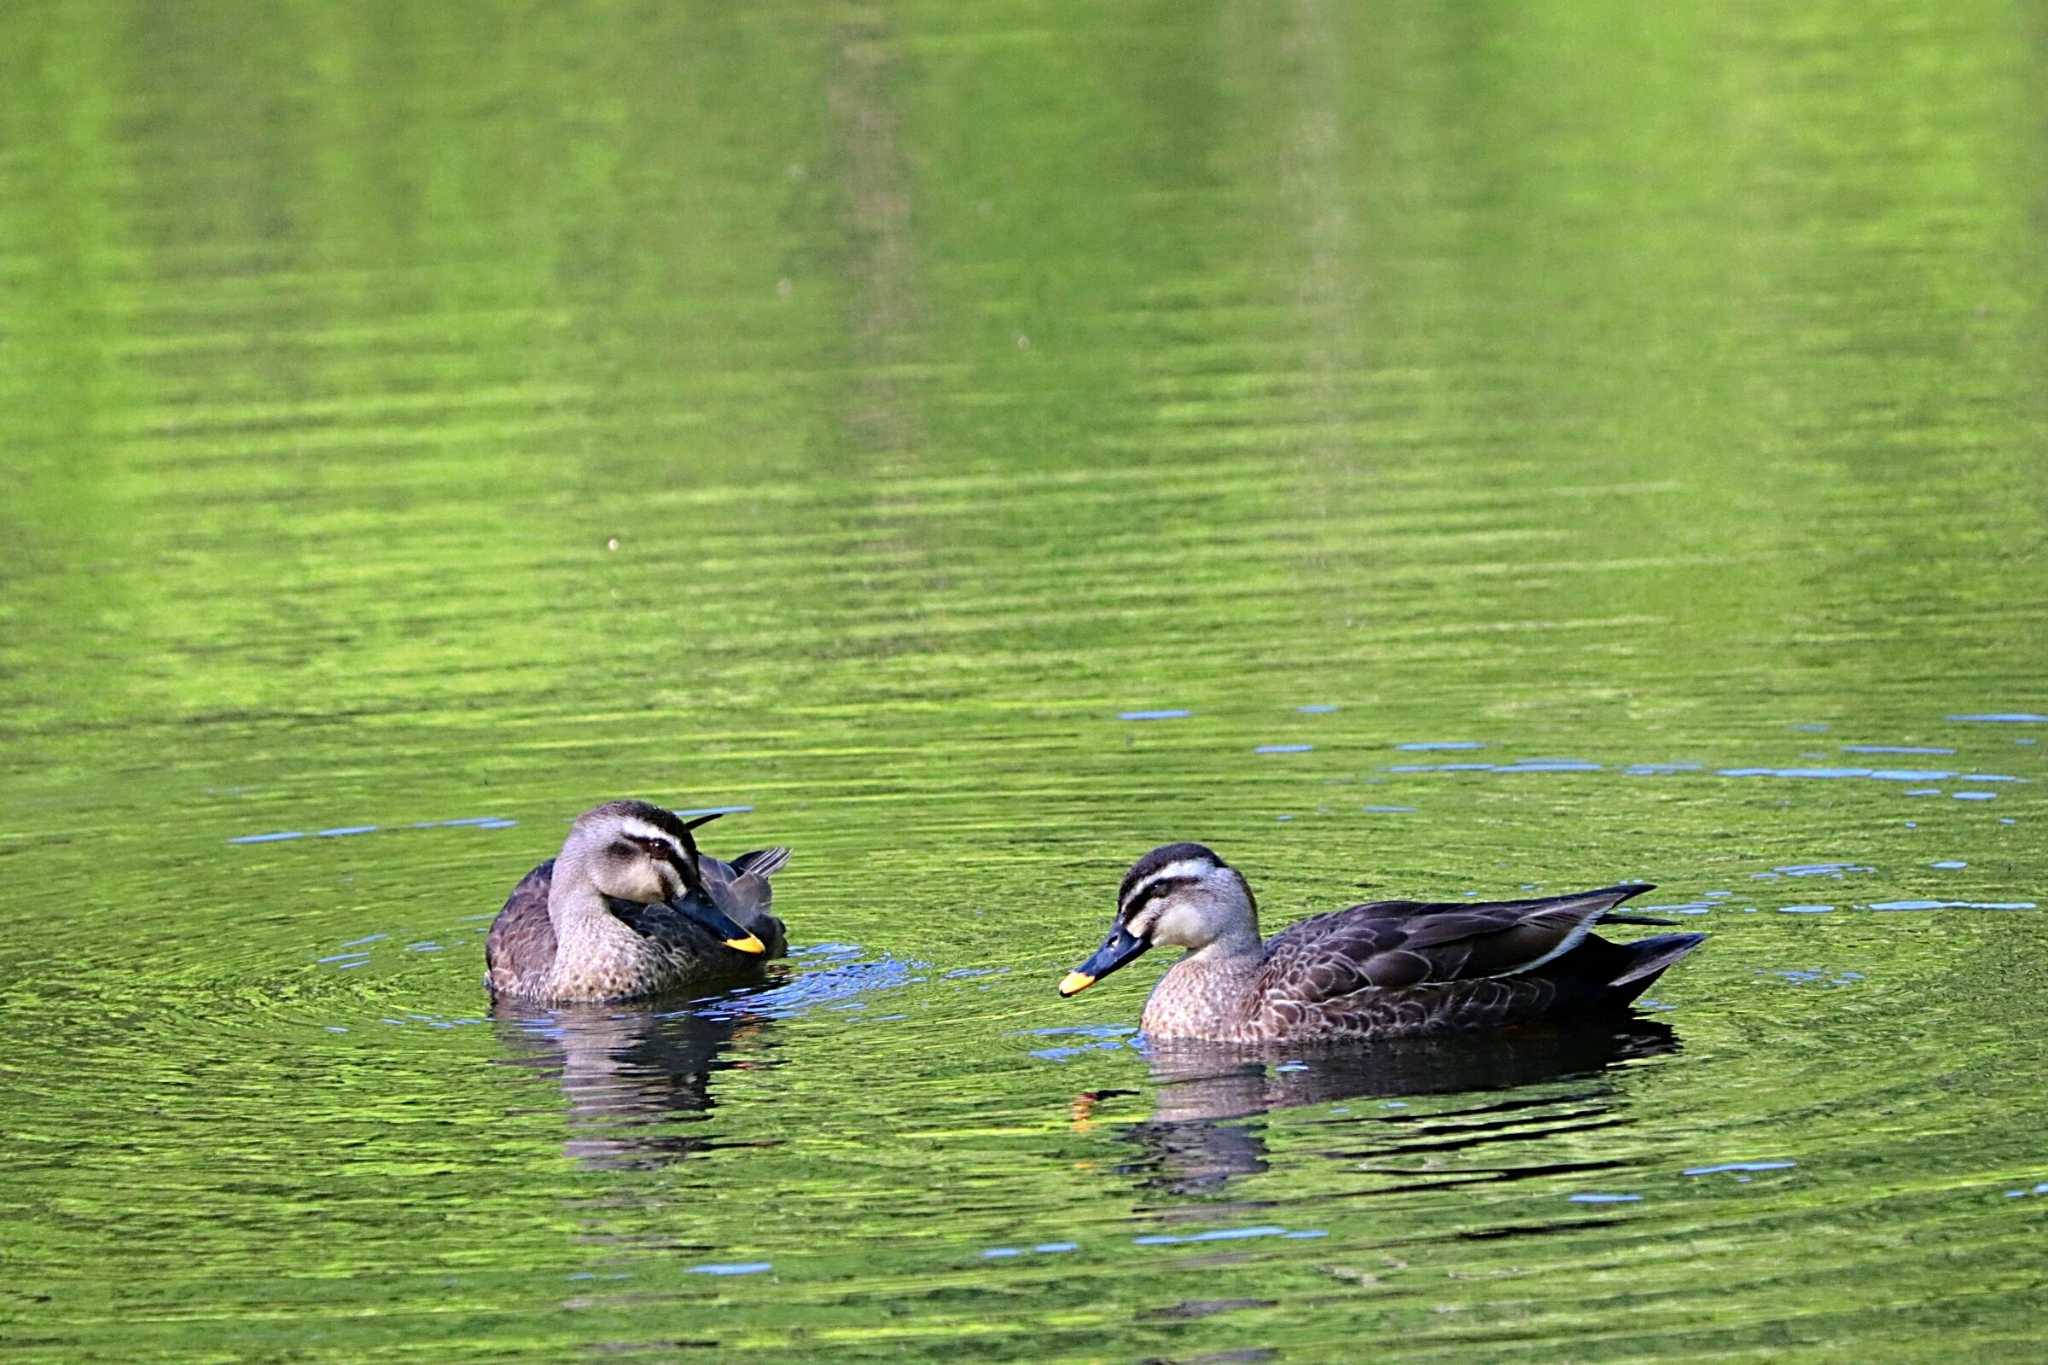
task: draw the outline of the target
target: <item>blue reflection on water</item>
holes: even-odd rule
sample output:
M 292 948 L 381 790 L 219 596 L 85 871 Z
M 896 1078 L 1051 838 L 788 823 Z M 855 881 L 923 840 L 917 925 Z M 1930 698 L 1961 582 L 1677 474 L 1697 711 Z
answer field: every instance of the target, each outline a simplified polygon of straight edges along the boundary
M 1923 899 L 1901 899 L 1869 903 L 1868 908 L 1875 911 L 1914 911 L 1957 908 L 1996 910 L 2028 910 L 2038 908 L 2034 902 L 2001 902 Z
M 516 827 L 518 821 L 496 816 L 480 816 L 443 820 L 418 821 L 402 827 L 408 829 L 424 829 L 470 827 L 495 830 Z M 229 837 L 225 842 L 236 845 L 245 845 L 309 838 L 305 831 L 276 831 Z M 317 837 L 347 837 L 379 832 L 380 826 L 362 824 L 334 826 L 317 830 Z
M 1482 771 L 1509 773 L 1540 772 L 1595 772 L 1603 770 L 1603 765 L 1583 760 L 1567 759 L 1534 758 L 1499 764 L 1476 762 L 1389 765 L 1384 771 L 1395 773 Z
M 1687 1176 L 1697 1176 L 1735 1172 L 1754 1172 L 1793 1168 L 1797 1166 L 1797 1162 L 1790 1160 L 1766 1160 L 1762 1161 L 1740 1161 L 1686 1168 L 1681 1173 Z
M 1027 1250 L 1032 1253 L 1045 1254 L 1059 1254 L 1079 1250 L 1078 1243 L 1067 1241 L 1035 1243 Z M 982 1259 L 1005 1259 L 1019 1257 L 1026 1254 L 1027 1248 L 1000 1246 L 986 1249 L 978 1253 Z
M 1760 765 L 1714 768 L 1711 775 L 1740 779 L 1777 778 L 1797 780 L 1861 780 L 1922 784 L 1952 780 L 1980 783 L 2020 783 L 2029 780 L 2012 774 L 1968 772 L 1948 769 L 1884 768 L 1829 765 L 1797 766 Z M 1573 758 L 1528 758 L 1498 763 L 1475 761 L 1392 764 L 1380 770 L 1392 774 L 1479 772 L 1516 773 L 1547 772 L 1604 772 L 1602 763 Z M 1632 762 L 1621 769 L 1629 776 L 1664 776 L 1707 771 L 1701 763 L 1679 762 Z M 1849 753 L 1948 754 L 1951 749 L 1913 746 L 1843 746 Z M 1404 750 L 1479 748 L 1477 743 L 1430 743 L 1398 744 Z M 1918 795 L 1934 789 L 1922 787 L 1907 794 Z M 1989 799 L 1988 792 L 1964 799 Z
M 1295 1240 L 1319 1238 L 1329 1235 L 1324 1229 L 1291 1230 L 1279 1225 L 1260 1225 L 1254 1227 L 1223 1229 L 1191 1234 L 1152 1234 L 1137 1236 L 1132 1239 L 1134 1245 L 1171 1245 L 1277 1237 Z
M 1765 880 L 1783 877 L 1806 877 L 1823 876 L 1839 878 L 1849 874 L 1866 874 L 1876 872 L 1874 867 L 1855 863 L 1835 862 L 1810 864 L 1780 865 L 1769 870 L 1751 874 L 1752 879 Z

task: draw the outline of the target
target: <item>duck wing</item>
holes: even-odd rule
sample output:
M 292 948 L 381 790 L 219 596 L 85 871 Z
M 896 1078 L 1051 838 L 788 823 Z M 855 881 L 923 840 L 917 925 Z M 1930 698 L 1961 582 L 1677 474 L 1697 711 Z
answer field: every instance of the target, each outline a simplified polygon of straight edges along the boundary
M 731 864 L 707 854 L 699 854 L 699 868 L 709 894 L 722 911 L 762 940 L 766 950 L 763 956 L 769 958 L 785 956 L 787 949 L 786 926 L 770 912 L 772 892 L 768 877 L 786 865 L 791 851 L 784 846 L 742 853 Z
M 543 980 L 551 968 L 556 950 L 556 937 L 547 909 L 555 860 L 550 859 L 537 866 L 516 884 L 488 932 L 485 948 L 486 966 L 485 986 L 494 994 L 520 994 L 520 982 Z
M 1561 958 L 1584 942 L 1595 923 L 1621 902 L 1653 888 L 1643 884 L 1628 884 L 1563 896 L 1497 903 L 1426 903 L 1398 901 L 1368 903 L 1310 918 L 1283 931 L 1269 940 L 1260 985 L 1266 996 L 1312 1005 L 1371 990 L 1390 991 L 1522 975 Z

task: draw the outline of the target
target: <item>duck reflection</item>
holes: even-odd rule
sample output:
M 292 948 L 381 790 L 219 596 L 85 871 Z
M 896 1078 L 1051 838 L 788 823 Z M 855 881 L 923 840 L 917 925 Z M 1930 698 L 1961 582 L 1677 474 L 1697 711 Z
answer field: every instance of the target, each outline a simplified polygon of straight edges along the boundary
M 553 1076 L 568 1104 L 569 1137 L 564 1152 L 590 1167 L 606 1169 L 647 1168 L 668 1164 L 708 1144 L 705 1136 L 690 1129 L 708 1119 L 712 1107 L 711 1078 L 717 1071 L 774 1065 L 766 1046 L 772 1021 L 745 1010 L 743 1000 L 729 998 L 682 1009 L 627 1004 L 539 1007 L 503 999 L 493 1003 L 493 1023 L 508 1052 L 503 1064 L 532 1067 Z M 735 1044 L 741 1044 L 744 1055 L 730 1055 Z
M 1145 1050 L 1157 1090 L 1152 1116 L 1122 1134 L 1142 1151 L 1142 1157 L 1118 1167 L 1120 1173 L 1140 1175 L 1149 1186 L 1179 1193 L 1211 1191 L 1237 1176 L 1267 1169 L 1267 1148 L 1262 1125 L 1232 1122 L 1284 1108 L 1349 1101 L 1472 1092 L 1487 1094 L 1594 1076 L 1626 1061 L 1677 1051 L 1674 1030 L 1653 1020 L 1629 1019 L 1612 1031 L 1526 1029 L 1503 1033 L 1394 1040 L 1372 1046 L 1236 1045 L 1185 1039 L 1147 1039 Z M 1097 1108 L 1130 1091 L 1086 1092 L 1074 1102 L 1077 1123 L 1098 1118 Z M 1496 1099 L 1465 1114 L 1475 1118 L 1490 1110 L 1525 1110 L 1527 1099 Z

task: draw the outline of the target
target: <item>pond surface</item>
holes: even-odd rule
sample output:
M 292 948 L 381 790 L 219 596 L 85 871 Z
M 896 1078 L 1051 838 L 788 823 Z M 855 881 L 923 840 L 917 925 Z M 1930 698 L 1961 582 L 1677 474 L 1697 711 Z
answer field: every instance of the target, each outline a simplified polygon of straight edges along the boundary
M 0 675 L 0 1342 L 22 1359 L 578 1359 L 2038 1358 L 2048 1254 L 2048 681 L 2048 312 L 2045 33 L 2027 7 L 1490 5 L 1432 13 L 1313 3 L 746 6 L 80 5 L 24 0 L 0 21 Z M 1501 897 L 1647 879 L 1667 914 L 1711 935 L 1630 1027 L 1259 1059 L 1146 1044 L 1131 1031 L 1163 953 L 1069 1002 L 1053 986 L 1099 940 L 1127 862 L 1173 838 L 1213 844 L 1259 889 L 1266 927 L 1368 896 Z M 506 892 L 587 805 L 618 795 L 741 810 L 705 832 L 713 852 L 792 845 L 776 894 L 797 949 L 767 988 L 704 1004 L 493 1015 L 480 989 L 482 934 Z

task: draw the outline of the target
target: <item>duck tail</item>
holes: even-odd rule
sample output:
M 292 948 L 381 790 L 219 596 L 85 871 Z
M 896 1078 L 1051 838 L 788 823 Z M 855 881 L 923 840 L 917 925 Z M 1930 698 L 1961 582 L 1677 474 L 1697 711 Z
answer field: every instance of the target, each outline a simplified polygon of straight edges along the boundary
M 1628 955 L 1619 972 L 1608 979 L 1605 1003 L 1616 1007 L 1627 1005 L 1639 996 L 1667 969 L 1699 947 L 1708 937 L 1702 933 L 1678 933 L 1657 935 L 1615 946 Z
M 740 875 L 754 875 L 766 878 L 781 870 L 789 860 L 792 851 L 786 847 L 774 847 L 743 853 L 733 860 L 733 866 Z

